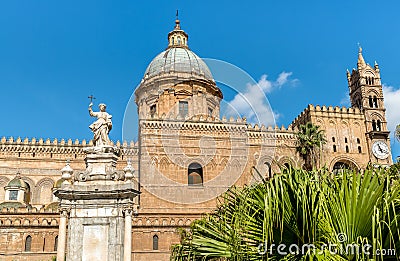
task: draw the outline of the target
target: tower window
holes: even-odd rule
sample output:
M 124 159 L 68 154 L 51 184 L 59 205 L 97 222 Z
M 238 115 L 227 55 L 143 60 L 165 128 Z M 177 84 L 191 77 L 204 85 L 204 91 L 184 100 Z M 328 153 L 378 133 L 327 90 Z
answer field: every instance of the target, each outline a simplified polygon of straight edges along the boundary
M 189 186 L 202 185 L 203 183 L 203 171 L 202 166 L 198 163 L 191 163 L 188 168 L 188 184 Z
M 362 149 L 361 146 L 358 146 L 358 153 L 362 153 Z
M 154 104 L 155 105 L 151 105 L 150 108 L 150 114 L 151 118 L 155 118 L 154 117 L 156 113 L 156 105 Z
M 376 127 L 377 131 L 381 131 L 381 121 L 379 120 L 377 120 L 377 125 L 376 123 L 377 126 Z
M 18 190 L 10 190 L 9 193 L 9 200 L 17 200 L 18 198 Z
M 376 121 L 374 120 L 372 120 L 372 130 L 375 131 L 377 130 Z
M 345 143 L 348 143 L 348 140 L 346 136 L 345 139 Z
M 333 152 L 337 152 L 337 150 L 336 145 L 333 145 Z
M 30 252 L 31 250 L 32 238 L 29 234 L 26 238 L 25 243 L 25 249 L 24 251 L 26 252 Z
M 179 35 L 177 38 L 177 44 L 180 45 L 181 43 L 181 37 Z
M 159 237 L 156 235 L 154 235 L 153 238 L 153 250 L 158 250 L 159 246 L 158 248 Z
M 332 137 L 332 142 L 335 142 L 335 137 Z
M 372 108 L 373 108 L 373 101 L 371 96 L 369 96 L 369 107 Z
M 377 98 L 375 95 L 373 98 L 373 106 L 374 108 L 378 108 L 378 105 Z
M 346 153 L 349 153 L 349 147 L 350 146 L 346 145 Z
M 185 117 L 188 115 L 188 102 L 186 101 L 179 101 L 179 112 L 180 116 Z
M 211 117 L 213 113 L 213 109 L 209 107 L 208 109 L 208 113 Z
M 357 144 L 360 144 L 360 140 L 361 139 L 357 138 Z

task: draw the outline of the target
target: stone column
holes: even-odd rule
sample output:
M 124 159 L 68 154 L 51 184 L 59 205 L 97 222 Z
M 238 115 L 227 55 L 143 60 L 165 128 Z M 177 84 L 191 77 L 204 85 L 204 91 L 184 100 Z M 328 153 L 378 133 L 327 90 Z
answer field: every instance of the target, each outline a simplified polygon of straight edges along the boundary
M 58 241 L 57 252 L 57 261 L 63 261 L 65 260 L 66 246 L 66 236 L 67 220 L 68 214 L 67 210 L 61 210 L 60 216 L 59 227 Z
M 132 209 L 126 209 L 124 210 L 125 216 L 125 220 L 124 239 L 124 261 L 131 261 L 131 257 L 132 253 L 131 249 L 132 243 Z

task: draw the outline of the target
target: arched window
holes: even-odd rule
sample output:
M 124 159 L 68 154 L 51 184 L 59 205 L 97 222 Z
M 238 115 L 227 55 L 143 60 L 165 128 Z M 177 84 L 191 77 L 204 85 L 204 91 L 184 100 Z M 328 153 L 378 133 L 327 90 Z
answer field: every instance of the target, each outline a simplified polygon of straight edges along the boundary
M 57 235 L 54 240 L 54 251 L 57 251 L 58 243 L 58 235 Z
M 349 147 L 350 146 L 346 145 L 346 153 L 349 153 Z
M 181 37 L 179 35 L 177 38 L 177 44 L 180 45 L 181 43 Z
M 348 140 L 346 136 L 345 139 L 345 143 L 348 143 Z
M 336 145 L 333 145 L 333 152 L 337 152 L 337 150 Z
M 156 113 L 156 104 L 154 104 L 150 106 L 150 114 L 151 118 L 155 118 L 154 117 Z
M 360 140 L 361 139 L 357 138 L 357 144 L 360 144 Z
M 379 120 L 377 120 L 377 125 L 376 123 L 377 126 L 376 127 L 377 131 L 381 131 L 381 121 Z
M 362 149 L 361 146 L 358 146 L 358 152 L 361 153 L 362 153 Z
M 158 250 L 158 246 L 159 238 L 157 235 L 154 235 L 153 238 L 153 250 Z
M 344 162 L 339 162 L 341 161 L 337 162 L 336 162 L 333 167 L 333 173 L 338 174 L 342 172 L 343 172 L 344 169 L 351 169 L 350 165 Z
M 373 98 L 373 106 L 374 108 L 378 108 L 378 103 L 377 98 L 375 95 Z
M 25 243 L 25 249 L 24 251 L 26 252 L 30 252 L 31 250 L 32 238 L 29 234 L 26 238 Z
M 376 125 L 376 121 L 374 120 L 372 120 L 372 130 L 375 131 L 377 130 Z
M 171 39 L 171 44 L 174 45 L 175 43 L 175 38 L 173 36 Z
M 372 96 L 369 96 L 369 107 L 372 108 L 373 108 L 373 103 Z
M 267 178 L 271 178 L 272 176 L 272 171 L 271 164 L 267 162 L 263 163 L 265 164 L 266 172 L 266 176 Z
M 202 166 L 198 163 L 191 163 L 188 168 L 188 185 L 202 185 L 203 183 L 203 171 Z
M 332 142 L 335 142 L 335 137 L 332 137 Z

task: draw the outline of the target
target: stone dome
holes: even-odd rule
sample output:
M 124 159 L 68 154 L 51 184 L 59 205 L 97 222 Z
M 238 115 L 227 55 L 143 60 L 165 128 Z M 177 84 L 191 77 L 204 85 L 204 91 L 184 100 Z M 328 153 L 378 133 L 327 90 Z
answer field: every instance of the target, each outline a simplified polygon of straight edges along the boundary
M 166 50 L 162 52 L 154 58 L 147 68 L 144 75 L 145 80 L 152 77 L 164 74 L 179 73 L 185 73 L 190 75 L 195 78 L 202 78 L 213 81 L 213 77 L 208 67 L 205 62 L 192 51 L 188 48 L 184 46 L 179 46 L 175 47 L 171 47 Z
M 219 117 L 220 102 L 223 98 L 223 94 L 216 84 L 210 70 L 204 61 L 188 48 L 188 34 L 181 29 L 179 19 L 175 19 L 175 28 L 168 35 L 168 47 L 154 58 L 148 66 L 145 72 L 140 84 L 135 91 L 135 101 L 138 107 L 139 119 L 151 119 L 163 117 L 178 119 L 183 119 L 190 118 L 197 114 L 208 115 L 212 117 Z
M 26 182 L 22 180 L 20 176 L 18 175 L 8 183 L 6 187 L 24 188 L 28 188 L 28 186 Z

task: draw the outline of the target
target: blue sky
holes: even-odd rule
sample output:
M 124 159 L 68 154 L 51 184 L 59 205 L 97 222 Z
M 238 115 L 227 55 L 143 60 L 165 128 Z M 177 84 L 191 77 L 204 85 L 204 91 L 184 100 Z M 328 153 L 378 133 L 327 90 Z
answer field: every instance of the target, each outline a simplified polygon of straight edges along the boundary
M 268 81 L 275 82 L 283 72 L 291 73 L 286 84 L 274 86 L 267 94 L 270 104 L 278 116 L 277 123 L 287 125 L 309 104 L 332 105 L 346 105 L 347 89 L 346 70 L 356 66 L 358 43 L 362 45 L 366 61 L 372 64 L 375 60 L 380 64 L 382 80 L 386 85 L 390 103 L 390 125 L 394 126 L 394 121 L 399 121 L 400 99 L 400 79 L 398 75 L 400 56 L 400 20 L 398 15 L 400 1 L 385 1 L 383 5 L 376 1 L 153 1 L 9 1 L 0 1 L 0 77 L 2 122 L 0 126 L 0 136 L 87 139 L 92 138 L 88 126 L 92 120 L 87 113 L 88 95 L 93 94 L 97 97 L 96 102 L 106 102 L 113 117 L 114 127 L 110 135 L 113 140 L 122 139 L 122 122 L 126 105 L 135 88 L 139 83 L 148 64 L 158 53 L 165 49 L 167 33 L 173 28 L 176 8 L 180 10 L 181 27 L 189 34 L 189 47 L 201 57 L 219 59 L 233 64 L 244 70 L 258 82 L 265 74 Z M 400 155 L 400 145 L 392 140 L 394 155 Z

